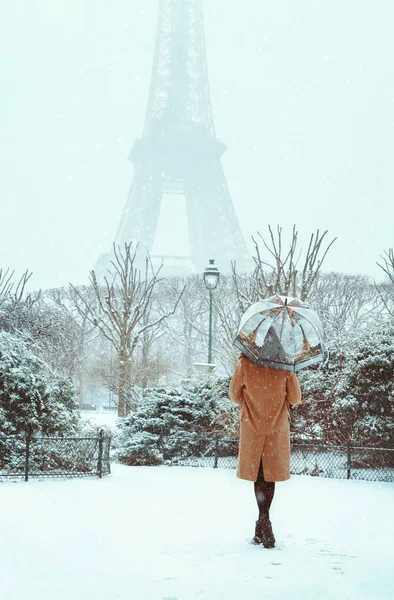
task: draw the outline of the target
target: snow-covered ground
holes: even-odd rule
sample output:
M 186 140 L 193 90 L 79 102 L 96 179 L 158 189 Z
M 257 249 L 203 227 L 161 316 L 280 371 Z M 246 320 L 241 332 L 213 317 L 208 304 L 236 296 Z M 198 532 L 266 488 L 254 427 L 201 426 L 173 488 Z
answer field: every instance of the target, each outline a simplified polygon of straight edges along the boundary
M 107 412 L 103 411 L 80 411 L 80 415 L 82 420 L 86 421 L 90 421 L 94 425 L 104 425 L 114 430 L 116 427 L 116 422 L 118 417 L 117 413 L 111 411 Z
M 271 551 L 248 543 L 253 533 L 256 510 L 252 483 L 236 479 L 234 470 L 176 467 L 130 467 L 114 464 L 112 475 L 102 479 L 16 482 L 0 483 L 1 529 L 0 560 L 0 600 L 223 600 L 283 600 L 386 600 L 394 598 L 394 518 L 394 484 L 322 479 L 305 476 L 294 476 L 287 482 L 278 484 L 272 510 L 272 518 L 278 546 Z

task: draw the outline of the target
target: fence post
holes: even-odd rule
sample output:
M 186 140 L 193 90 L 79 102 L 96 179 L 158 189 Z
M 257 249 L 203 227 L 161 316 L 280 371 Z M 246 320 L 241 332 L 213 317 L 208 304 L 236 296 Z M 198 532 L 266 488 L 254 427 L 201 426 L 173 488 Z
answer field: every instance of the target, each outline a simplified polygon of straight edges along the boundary
M 111 464 L 110 460 L 111 444 L 112 438 L 113 437 L 109 436 L 108 443 L 108 447 L 107 456 L 108 462 L 107 466 L 108 470 L 108 473 L 111 474 Z
M 347 479 L 350 479 L 351 477 L 351 443 L 352 442 L 348 441 L 347 446 Z
M 31 437 L 30 432 L 27 431 L 25 435 L 26 446 L 25 461 L 25 479 L 26 483 L 28 481 L 29 463 L 30 443 L 30 441 Z
M 102 466 L 103 446 L 103 430 L 100 430 L 99 437 L 99 446 L 98 459 L 97 470 L 97 474 L 99 478 L 102 478 Z
M 218 450 L 219 440 L 217 437 L 215 440 L 214 461 L 214 468 L 218 468 Z

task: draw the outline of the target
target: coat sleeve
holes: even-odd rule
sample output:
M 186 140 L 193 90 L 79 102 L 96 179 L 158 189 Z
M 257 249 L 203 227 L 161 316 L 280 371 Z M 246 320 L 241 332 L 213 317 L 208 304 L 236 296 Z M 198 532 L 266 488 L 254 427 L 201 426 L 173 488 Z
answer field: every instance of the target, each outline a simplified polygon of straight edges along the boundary
M 293 371 L 287 379 L 286 390 L 286 400 L 292 405 L 296 405 L 300 402 L 302 394 L 296 374 Z
M 243 366 L 241 360 L 239 360 L 233 374 L 230 384 L 229 389 L 229 393 L 230 399 L 234 402 L 238 403 L 242 403 L 243 399 Z

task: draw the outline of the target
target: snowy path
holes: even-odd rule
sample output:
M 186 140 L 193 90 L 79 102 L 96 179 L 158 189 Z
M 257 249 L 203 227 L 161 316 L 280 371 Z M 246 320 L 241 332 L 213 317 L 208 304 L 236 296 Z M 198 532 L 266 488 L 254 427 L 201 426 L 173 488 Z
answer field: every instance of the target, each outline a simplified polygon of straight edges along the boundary
M 0 600 L 233 600 L 237 599 L 256 600 L 335 600 L 393 599 L 394 585 L 394 522 L 393 518 L 394 484 L 321 479 L 294 475 L 289 482 L 278 484 L 272 511 L 272 519 L 278 544 L 274 551 L 249 545 L 256 515 L 252 483 L 238 480 L 232 470 L 172 467 L 133 468 L 114 464 L 112 475 L 102 480 L 36 481 L 0 484 L 1 528 L 0 563 Z

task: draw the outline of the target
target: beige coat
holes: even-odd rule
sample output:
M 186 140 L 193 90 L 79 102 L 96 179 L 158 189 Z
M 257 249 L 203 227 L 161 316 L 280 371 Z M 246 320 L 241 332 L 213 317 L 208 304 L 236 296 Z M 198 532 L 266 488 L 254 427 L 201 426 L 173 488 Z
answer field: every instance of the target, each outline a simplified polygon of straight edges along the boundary
M 264 477 L 267 481 L 276 482 L 290 479 L 290 426 L 288 408 L 288 403 L 295 405 L 301 400 L 301 392 L 296 375 L 292 372 L 257 366 L 242 354 L 239 360 L 231 380 L 229 392 L 231 400 L 241 404 L 240 429 L 240 440 L 237 473 L 238 478 L 254 481 L 257 479 L 260 457 L 262 457 Z

